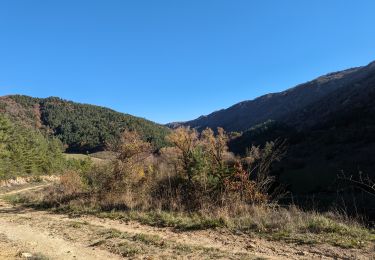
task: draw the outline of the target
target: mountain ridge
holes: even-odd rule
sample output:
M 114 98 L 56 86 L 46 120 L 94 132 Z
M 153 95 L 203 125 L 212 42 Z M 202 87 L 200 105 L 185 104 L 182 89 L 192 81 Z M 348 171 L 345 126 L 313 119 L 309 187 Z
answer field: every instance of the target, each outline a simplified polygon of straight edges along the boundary
M 40 98 L 36 98 L 23 95 L 9 95 L 0 97 L 0 112 L 6 114 L 11 120 L 29 127 L 35 128 L 54 136 L 58 137 L 66 146 L 68 152 L 91 152 L 103 150 L 108 145 L 116 140 L 123 130 L 137 130 L 145 140 L 152 142 L 158 148 L 164 146 L 165 142 L 164 137 L 170 131 L 166 127 L 146 119 L 119 112 L 112 109 L 100 106 L 87 104 L 78 103 L 56 97 Z
M 306 106 L 315 102 L 332 92 L 340 88 L 348 85 L 363 77 L 367 70 L 374 72 L 375 62 L 371 62 L 367 66 L 355 67 L 340 71 L 329 73 L 280 92 L 270 93 L 261 96 L 251 100 L 242 101 L 227 108 L 218 110 L 210 114 L 201 116 L 196 119 L 184 122 L 176 122 L 167 124 L 169 127 L 188 126 L 201 130 L 207 127 L 212 128 L 222 127 L 228 131 L 245 131 L 253 126 L 268 120 L 281 120 L 285 115 L 299 110 Z

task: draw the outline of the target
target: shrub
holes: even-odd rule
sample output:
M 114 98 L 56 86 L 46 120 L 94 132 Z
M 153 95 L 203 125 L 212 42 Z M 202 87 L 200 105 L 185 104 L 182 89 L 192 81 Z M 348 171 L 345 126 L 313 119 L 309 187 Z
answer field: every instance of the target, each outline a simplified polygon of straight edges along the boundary
M 67 197 L 61 201 L 75 199 L 79 196 L 90 194 L 90 202 L 105 210 L 124 209 L 190 211 L 207 211 L 216 208 L 236 205 L 240 208 L 244 204 L 258 204 L 267 203 L 271 197 L 267 194 L 274 179 L 268 175 L 273 160 L 277 159 L 280 153 L 276 151 L 274 143 L 269 143 L 265 148 L 253 147 L 245 160 L 229 154 L 227 146 L 228 136 L 222 129 L 218 129 L 217 134 L 207 128 L 200 136 L 195 130 L 187 128 L 179 128 L 166 138 L 173 146 L 168 148 L 164 148 L 155 153 L 151 144 L 143 140 L 136 131 L 125 131 L 115 147 L 117 157 L 112 163 L 88 168 L 77 172 L 72 171 L 65 174 L 61 179 L 60 190 Z

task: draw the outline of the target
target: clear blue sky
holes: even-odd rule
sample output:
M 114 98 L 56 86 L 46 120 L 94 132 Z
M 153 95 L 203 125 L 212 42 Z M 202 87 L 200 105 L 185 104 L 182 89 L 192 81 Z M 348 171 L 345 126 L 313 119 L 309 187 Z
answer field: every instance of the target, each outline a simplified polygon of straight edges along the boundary
M 138 115 L 161 123 L 192 119 L 243 100 L 251 99 L 266 93 L 280 91 L 329 72 L 366 64 L 375 59 L 375 0 L 168 0 L 100 0 L 66 0 L 60 1 L 42 0 L 0 0 L 0 95 L 17 93 L 41 97 L 56 96 L 75 101 L 107 106 L 119 111 Z

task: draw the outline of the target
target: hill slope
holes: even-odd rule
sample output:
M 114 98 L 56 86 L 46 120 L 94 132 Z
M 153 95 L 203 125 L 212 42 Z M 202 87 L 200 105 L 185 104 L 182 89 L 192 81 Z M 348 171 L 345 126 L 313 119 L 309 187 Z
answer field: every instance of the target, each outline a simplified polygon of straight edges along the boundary
M 154 143 L 156 147 L 161 147 L 164 143 L 164 138 L 169 130 L 165 127 L 144 119 L 125 114 L 120 113 L 107 108 L 96 106 L 76 103 L 58 98 L 52 97 L 44 99 L 18 95 L 0 97 L 0 112 L 8 115 L 12 121 L 16 121 L 31 127 L 44 130 L 59 138 L 66 146 L 68 152 L 90 152 L 102 150 L 106 144 L 112 142 L 124 129 L 137 130 L 144 138 Z
M 264 122 L 268 120 L 275 120 L 282 121 L 290 115 L 297 112 L 318 101 L 331 93 L 342 88 L 353 85 L 362 80 L 375 71 L 374 63 L 367 66 L 345 70 L 340 72 L 332 73 L 318 78 L 314 80 L 297 86 L 282 92 L 265 95 L 253 100 L 239 103 L 227 109 L 221 110 L 194 120 L 182 123 L 183 125 L 201 129 L 208 127 L 213 128 L 222 127 L 228 131 L 244 131 L 256 125 Z M 304 119 L 302 116 L 296 123 L 303 123 Z
M 296 194 L 306 193 L 325 194 L 323 200 L 332 201 L 337 198 L 338 184 L 337 177 L 342 171 L 348 175 L 352 175 L 354 179 L 359 178 L 358 174 L 361 172 L 375 180 L 375 167 L 373 158 L 375 154 L 375 62 L 350 74 L 355 77 L 347 81 L 351 83 L 340 87 L 316 101 L 311 103 L 304 108 L 285 115 L 278 121 L 270 121 L 253 127 L 231 142 L 231 150 L 238 153 L 244 153 L 248 147 L 253 144 L 260 145 L 265 142 L 279 138 L 284 138 L 288 140 L 288 150 L 287 155 L 276 170 L 281 181 L 286 184 Z M 374 212 L 375 202 L 368 196 L 361 194 L 356 203 L 355 207 L 367 207 L 366 212 Z M 350 197 L 346 189 L 344 196 Z

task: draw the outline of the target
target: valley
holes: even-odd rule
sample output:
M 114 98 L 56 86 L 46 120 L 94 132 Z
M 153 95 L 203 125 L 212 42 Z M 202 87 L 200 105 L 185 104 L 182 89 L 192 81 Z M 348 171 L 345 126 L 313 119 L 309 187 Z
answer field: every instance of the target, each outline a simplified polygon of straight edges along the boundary
M 32 1 L 0 0 L 0 260 L 170 260 L 220 260 L 300 260 L 375 260 L 375 0 L 350 1 L 251 0 L 129 1 L 120 0 L 102 1 L 74 0 L 56 1 L 36 0 Z
M 244 101 L 232 107 L 192 121 L 163 125 L 106 108 L 73 102 L 54 97 L 42 99 L 19 95 L 0 97 L 0 181 L 9 187 L 1 187 L 0 216 L 0 258 L 11 259 L 231 259 L 372 259 L 375 246 L 374 213 L 374 137 L 375 66 L 371 64 L 330 74 L 280 93 L 270 94 L 251 101 Z

